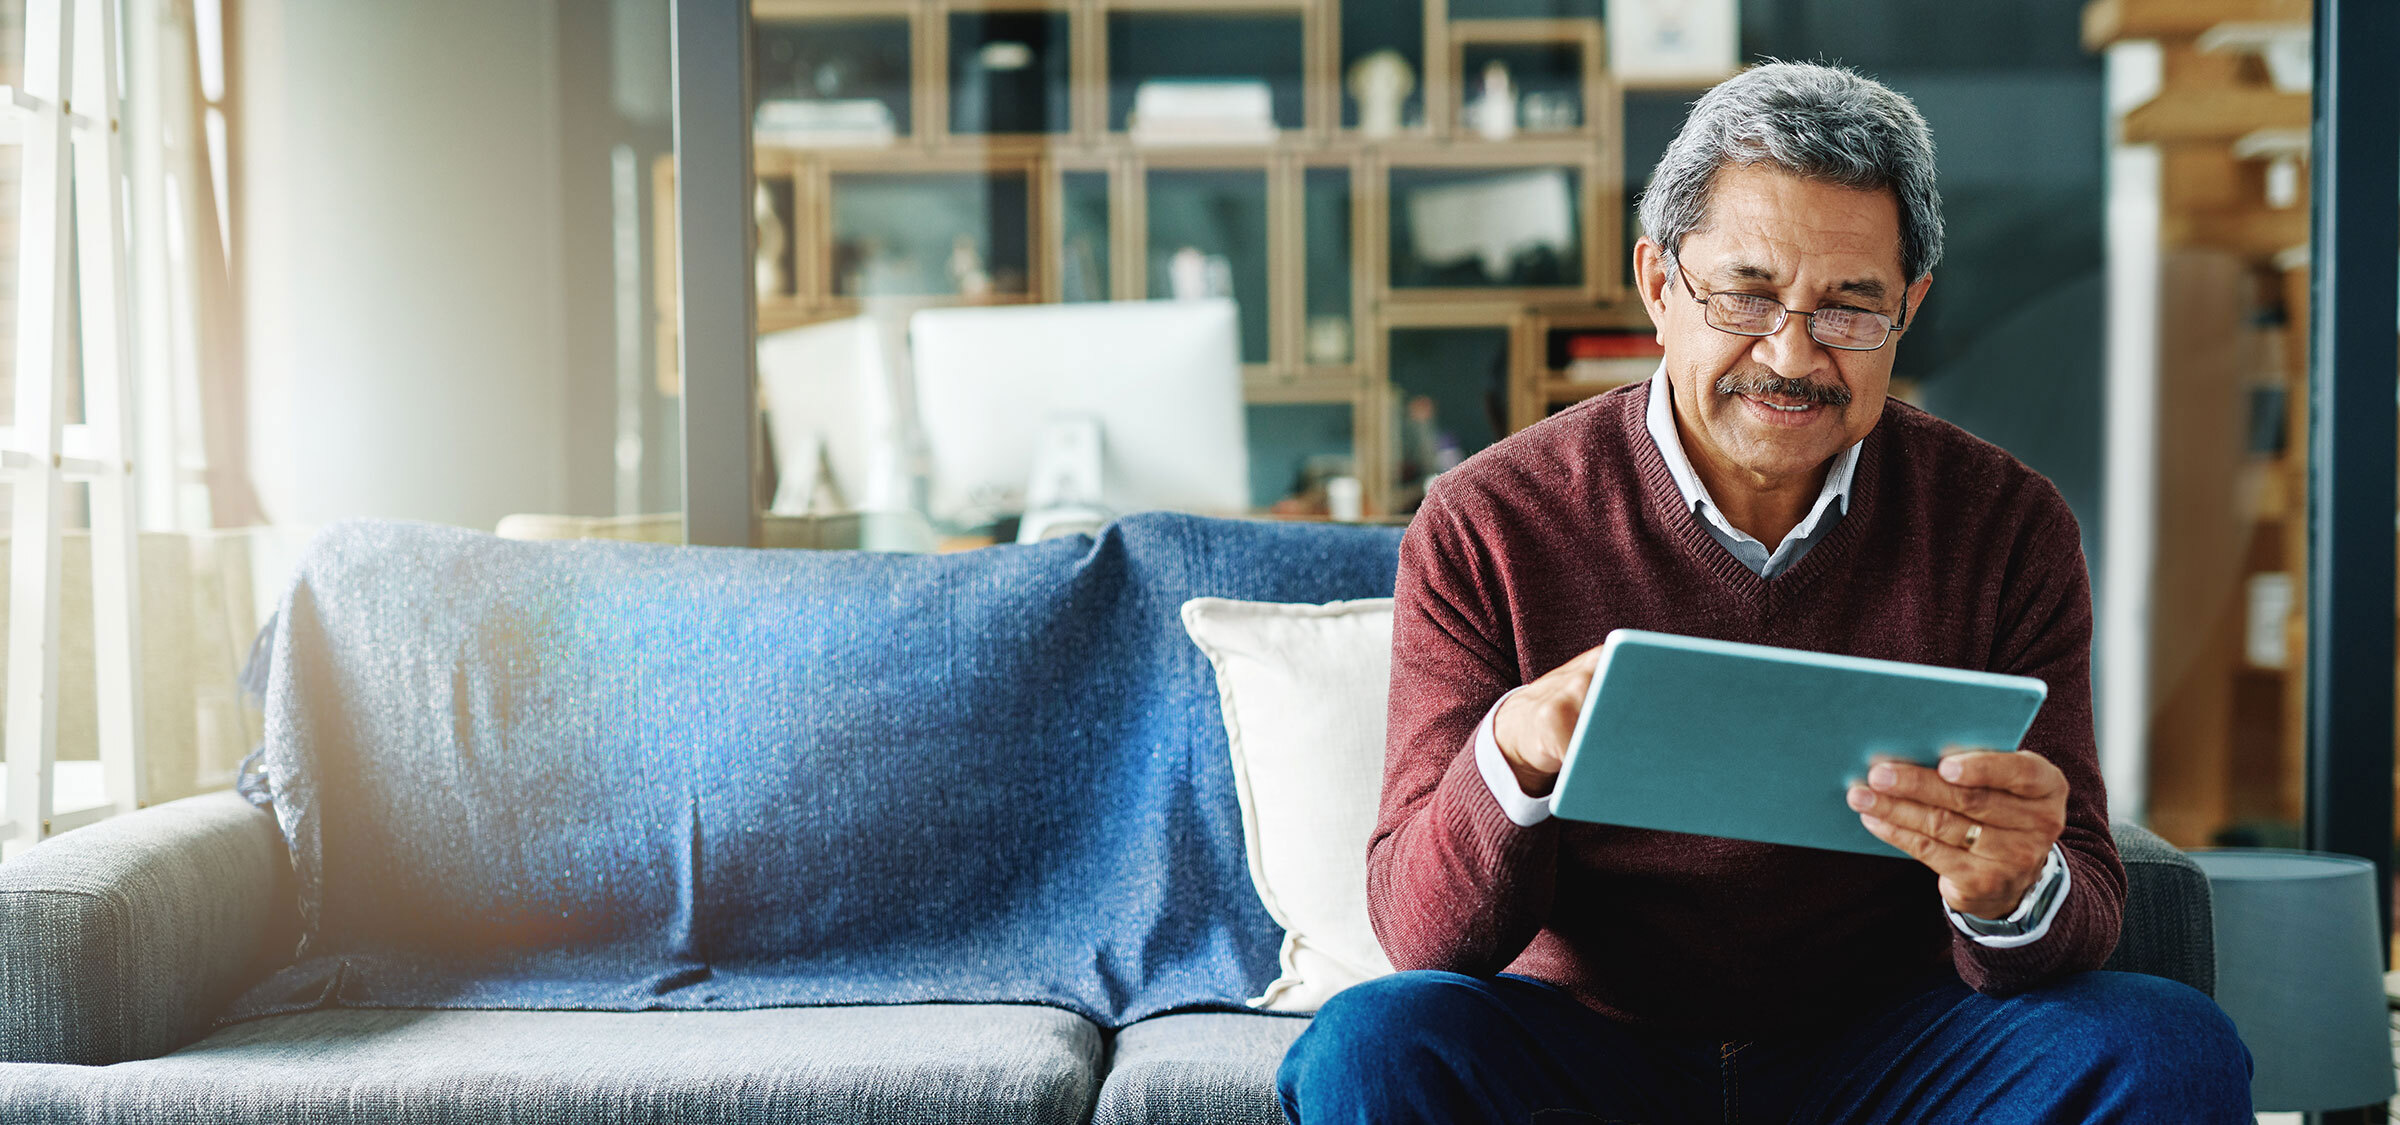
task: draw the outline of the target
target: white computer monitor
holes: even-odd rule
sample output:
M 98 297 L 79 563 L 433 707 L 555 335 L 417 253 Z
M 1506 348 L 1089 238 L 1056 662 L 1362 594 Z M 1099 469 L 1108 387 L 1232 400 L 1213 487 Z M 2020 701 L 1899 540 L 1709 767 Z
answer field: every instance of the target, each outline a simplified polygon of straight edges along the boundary
M 827 496 L 839 496 L 834 511 L 906 509 L 910 498 L 905 494 L 901 402 L 896 393 L 897 370 L 882 322 L 863 316 L 761 335 L 758 344 L 758 370 L 765 401 L 767 428 L 779 479 L 769 510 L 774 514 L 799 515 L 822 511 Z
M 1244 512 L 1250 501 L 1236 306 L 1225 299 L 939 309 L 917 312 L 909 322 L 915 397 L 929 460 L 929 515 L 940 525 L 971 526 L 1023 512 L 1041 433 L 1056 419 L 1081 415 L 1099 420 L 1103 506 L 1114 515 L 1160 509 L 1222 515 Z

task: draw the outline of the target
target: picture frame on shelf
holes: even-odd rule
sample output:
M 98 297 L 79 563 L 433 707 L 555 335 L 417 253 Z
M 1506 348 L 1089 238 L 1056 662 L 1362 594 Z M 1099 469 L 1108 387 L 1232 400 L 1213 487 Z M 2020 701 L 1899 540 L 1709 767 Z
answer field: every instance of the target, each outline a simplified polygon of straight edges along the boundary
M 1618 82 L 1626 87 L 1706 88 L 1740 71 L 1739 14 L 1736 0 L 1607 0 L 1608 66 Z

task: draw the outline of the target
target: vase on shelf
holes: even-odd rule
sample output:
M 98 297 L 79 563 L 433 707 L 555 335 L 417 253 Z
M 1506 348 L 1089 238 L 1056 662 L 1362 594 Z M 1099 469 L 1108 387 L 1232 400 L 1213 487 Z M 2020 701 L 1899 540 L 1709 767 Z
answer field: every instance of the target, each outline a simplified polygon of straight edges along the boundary
M 1505 64 L 1493 59 L 1483 70 L 1478 98 L 1468 108 L 1468 118 L 1473 129 L 1486 140 L 1508 140 L 1516 132 L 1517 104 L 1513 81 Z

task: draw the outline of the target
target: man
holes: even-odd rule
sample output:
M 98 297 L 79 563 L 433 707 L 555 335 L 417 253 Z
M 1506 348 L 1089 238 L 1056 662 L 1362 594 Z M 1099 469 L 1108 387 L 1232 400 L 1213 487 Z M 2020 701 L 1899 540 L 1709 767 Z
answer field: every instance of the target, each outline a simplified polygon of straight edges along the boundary
M 1726 81 L 1697 102 L 1642 199 L 1636 282 L 1666 352 L 1658 375 L 1537 424 L 1437 479 L 1401 548 L 1385 790 L 1369 863 L 1370 916 L 1397 973 L 1334 996 L 1286 1058 L 1279 1080 L 1287 1114 L 1297 1122 L 1509 1121 L 2249 1121 L 2248 1057 L 2222 1012 L 2196 991 L 2155 977 L 2096 972 L 2116 943 L 2125 880 L 2109 834 L 2089 707 L 2090 594 L 2075 521 L 2053 486 L 2000 450 L 1886 396 L 1897 343 L 1927 294 L 1942 238 L 1930 135 L 1907 99 L 1843 68 L 1773 63 Z M 1547 802 L 1604 636 L 1619 626 L 2037 676 L 2050 692 L 2019 753 L 1963 752 L 1932 768 L 1886 763 L 1847 795 L 1864 826 L 1915 862 L 1553 820 Z M 1673 705 L 1702 709 L 1745 685 L 1695 682 Z

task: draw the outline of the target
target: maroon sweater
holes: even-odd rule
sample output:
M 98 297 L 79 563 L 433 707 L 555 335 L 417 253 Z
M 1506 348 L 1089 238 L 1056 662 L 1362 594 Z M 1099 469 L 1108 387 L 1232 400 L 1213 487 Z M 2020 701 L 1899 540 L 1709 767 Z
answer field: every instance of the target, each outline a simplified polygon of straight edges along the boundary
M 1978 990 L 2000 995 L 2101 964 L 2116 944 L 2125 882 L 2108 828 L 2089 705 L 2090 602 L 2077 525 L 2054 486 L 2001 450 L 1915 408 L 1892 401 L 1862 447 L 1847 514 L 1798 562 L 1771 581 L 1757 576 L 1710 537 L 1684 502 L 1644 422 L 1645 387 L 1638 384 L 1588 401 L 1506 440 L 1440 476 L 1406 535 L 1398 574 L 1386 777 L 1367 873 L 1370 919 L 1395 968 L 1522 974 L 1555 983 L 1604 1015 L 1665 1030 L 1744 1040 L 1825 1027 L 1948 965 Z M 2035 676 L 2050 692 L 2022 746 L 2058 764 L 2071 786 L 2062 845 L 2073 887 L 2044 938 L 2013 950 L 1981 947 L 1949 924 L 1931 870 L 1904 856 L 1878 857 L 1548 819 L 1527 829 L 1508 821 L 1476 766 L 1472 734 L 1498 697 L 1594 646 L 1620 627 Z M 1740 684 L 1694 684 L 1678 705 L 1698 708 Z

